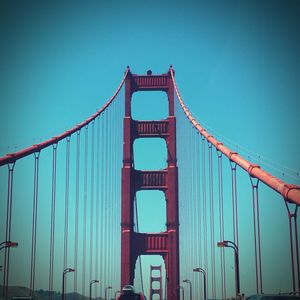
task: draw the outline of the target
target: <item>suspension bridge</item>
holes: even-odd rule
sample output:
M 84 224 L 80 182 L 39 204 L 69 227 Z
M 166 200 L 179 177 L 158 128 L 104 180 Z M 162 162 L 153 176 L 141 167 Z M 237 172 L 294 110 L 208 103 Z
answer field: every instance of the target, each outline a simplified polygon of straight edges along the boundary
M 225 299 L 242 295 L 269 293 L 300 293 L 300 274 L 297 215 L 300 198 L 299 186 L 282 180 L 266 170 L 260 165 L 244 157 L 209 132 L 194 117 L 182 98 L 175 80 L 175 72 L 171 66 L 166 74 L 154 75 L 150 70 L 144 75 L 134 75 L 128 67 L 118 88 L 110 100 L 92 116 L 69 130 L 40 143 L 0 158 L 0 181 L 1 249 L 0 258 L 2 283 L 1 294 L 5 300 L 15 296 L 13 287 L 24 286 L 32 297 L 41 297 L 42 290 L 48 299 L 54 299 L 58 292 L 64 298 L 77 294 L 82 297 L 105 299 L 115 299 L 124 285 L 131 284 L 153 299 L 214 299 Z M 155 97 L 160 91 L 166 99 L 168 113 L 163 120 L 139 120 L 133 118 L 131 108 L 132 97 L 138 93 L 150 93 Z M 165 149 L 165 163 L 160 169 L 150 168 L 146 170 L 139 168 L 135 158 L 146 156 L 151 159 L 151 148 L 138 153 L 137 144 L 139 140 L 152 142 L 159 140 Z M 155 223 L 160 215 L 164 215 L 163 226 L 156 232 L 143 232 L 143 215 L 139 211 L 145 202 L 150 202 L 148 216 L 151 223 Z M 144 259 L 151 256 L 159 257 L 157 265 L 150 268 L 160 270 L 159 285 L 155 287 L 155 276 L 146 277 Z

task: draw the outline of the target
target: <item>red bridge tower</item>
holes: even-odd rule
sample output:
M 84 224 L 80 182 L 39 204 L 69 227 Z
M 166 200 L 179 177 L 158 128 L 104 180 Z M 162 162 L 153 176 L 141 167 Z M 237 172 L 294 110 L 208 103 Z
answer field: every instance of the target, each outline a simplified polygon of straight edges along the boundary
M 174 114 L 174 88 L 170 72 L 166 74 L 158 75 L 152 75 L 151 71 L 147 71 L 147 75 L 136 75 L 129 72 L 125 81 L 125 102 L 124 135 L 123 163 L 122 174 L 122 200 L 121 233 L 121 286 L 128 284 L 133 284 L 135 265 L 138 256 L 145 254 L 152 255 L 154 254 L 163 256 L 166 268 L 167 294 L 167 299 L 172 300 L 179 300 L 179 226 L 178 203 L 178 174 L 176 152 L 176 120 Z M 167 231 L 160 233 L 138 233 L 134 231 L 134 203 L 135 193 L 140 190 L 160 190 L 164 192 L 166 199 L 166 223 Z M 154 171 L 142 171 L 133 169 L 133 143 L 136 138 L 152 138 L 158 137 L 166 140 L 168 156 L 167 167 L 166 169 Z M 167 119 L 156 121 L 136 121 L 131 118 L 131 98 L 133 93 L 140 91 L 165 91 L 168 97 L 169 107 L 169 115 Z
M 150 268 L 150 295 L 149 300 L 153 300 L 153 296 L 156 294 L 157 295 L 159 295 L 159 299 L 161 300 L 163 299 L 162 278 L 161 265 L 159 266 L 155 266 L 151 265 Z M 158 276 L 154 276 L 153 273 L 153 271 L 158 271 L 159 275 Z M 158 287 L 154 288 L 153 285 L 154 281 L 158 283 Z

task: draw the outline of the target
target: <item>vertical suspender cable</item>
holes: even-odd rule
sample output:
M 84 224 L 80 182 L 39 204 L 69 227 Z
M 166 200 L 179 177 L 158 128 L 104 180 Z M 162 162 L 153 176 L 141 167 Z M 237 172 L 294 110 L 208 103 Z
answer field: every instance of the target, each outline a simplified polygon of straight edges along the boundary
M 104 229 L 105 223 L 105 218 L 104 220 L 105 213 L 105 209 L 104 200 L 105 196 L 104 189 L 104 185 L 105 175 L 104 177 L 105 169 L 104 163 L 105 157 L 104 151 L 105 147 L 105 140 L 106 138 L 104 134 L 105 134 L 105 113 L 104 113 L 102 118 L 101 133 L 101 159 L 100 172 L 101 176 L 100 180 L 101 194 L 100 213 L 99 217 L 101 221 L 100 243 L 99 252 L 101 248 L 101 261 L 100 259 L 101 265 L 101 270 L 100 274 L 101 274 L 100 278 L 103 278 L 103 283 L 107 283 L 105 281 L 105 255 L 104 257 L 105 249 L 105 242 L 104 237 L 105 227 Z M 103 285 L 100 285 L 100 296 L 102 293 L 103 289 Z
M 189 180 L 188 185 L 188 191 L 187 195 L 188 205 L 188 224 L 190 243 L 188 246 L 188 255 L 187 266 L 188 270 L 192 270 L 192 262 L 193 252 L 192 254 L 193 248 L 193 233 L 194 235 L 193 228 L 193 223 L 192 217 L 193 219 L 192 200 L 192 180 Z M 192 132 L 189 122 L 187 125 L 188 138 L 187 145 L 188 145 L 187 152 L 187 169 L 191 175 L 191 178 L 193 173 L 192 164 L 192 152 L 191 154 L 192 148 L 191 149 L 192 141 Z M 190 297 L 192 298 L 192 294 Z
M 297 272 L 298 282 L 298 290 L 300 294 L 300 270 L 299 253 L 298 235 L 297 222 L 297 211 L 299 206 L 297 204 L 296 207 L 294 214 L 294 221 L 295 239 L 296 257 Z
M 206 209 L 207 211 L 206 204 L 206 172 L 205 157 L 206 159 L 205 150 L 205 139 L 203 135 L 202 138 L 202 179 L 203 199 L 203 225 L 204 245 L 204 267 L 207 273 L 206 273 L 208 277 L 209 272 L 208 267 L 207 246 L 207 214 Z
M 237 164 L 234 162 L 230 160 L 231 171 L 232 183 L 232 205 L 233 225 L 233 237 L 235 245 L 238 247 L 238 217 L 237 198 L 237 191 L 236 174 L 236 170 Z M 235 269 L 236 267 L 236 260 L 235 262 Z
M 196 130 L 194 130 L 194 153 L 193 158 L 195 167 L 194 176 L 194 200 L 195 198 L 194 204 L 195 218 L 194 222 L 195 232 L 195 238 L 196 242 L 195 247 L 195 255 L 196 259 L 194 264 L 193 264 L 192 268 L 195 268 L 195 266 L 200 267 L 201 262 L 199 252 L 199 242 L 200 238 L 199 227 L 199 160 L 198 162 L 199 155 L 198 150 L 199 132 Z M 196 287 L 195 292 L 195 296 L 194 298 L 200 297 L 200 282 L 198 278 L 195 283 Z M 194 275 L 200 275 L 195 273 L 194 273 Z
M 122 100 L 119 106 L 119 135 L 118 142 L 119 140 L 118 149 L 119 159 L 118 166 L 119 178 L 121 178 L 122 160 L 123 155 L 122 151 L 123 139 L 123 118 L 125 114 L 124 109 L 124 102 L 125 96 L 122 94 L 121 98 Z M 118 211 L 117 211 L 119 223 L 121 222 L 121 180 L 118 180 Z M 121 249 L 121 235 L 120 230 L 118 230 L 119 234 L 119 249 Z M 119 267 L 119 271 L 121 271 L 120 266 L 121 266 L 120 251 L 119 254 L 119 261 L 118 259 Z M 119 285 L 120 287 L 120 273 L 117 274 L 118 278 Z
M 231 171 L 232 175 L 232 202 L 233 220 L 233 234 L 234 242 L 237 246 L 238 244 L 238 217 L 237 198 L 237 192 L 236 173 L 236 168 L 237 164 L 234 162 L 230 160 Z
M 104 224 L 103 222 L 104 228 L 104 241 L 103 245 L 104 251 L 103 250 L 104 260 L 103 259 L 104 267 L 104 275 L 106 282 L 106 284 L 110 284 L 107 282 L 108 278 L 108 265 L 107 259 L 108 251 L 107 247 L 108 243 L 108 230 L 107 226 L 108 222 L 107 213 L 107 192 L 108 176 L 107 171 L 108 173 L 108 143 L 107 141 L 109 137 L 108 134 L 107 113 L 106 111 L 104 123 L 105 129 L 105 135 L 104 156 L 104 173 L 105 171 L 106 175 L 104 178 L 104 212 L 103 210 L 104 216 Z
M 112 275 L 110 271 L 112 268 L 112 248 L 111 250 L 112 235 L 111 228 L 112 230 L 111 222 L 112 224 L 111 211 L 111 195 L 112 179 L 111 181 L 112 173 L 111 163 L 112 155 L 111 149 L 112 139 L 112 132 L 111 128 L 112 124 L 111 111 L 111 106 L 108 112 L 107 116 L 108 128 L 107 126 L 108 132 L 108 143 L 107 147 L 109 156 L 108 154 L 107 156 L 108 164 L 107 173 L 108 171 L 107 193 L 107 224 L 107 231 L 108 235 L 107 242 L 107 247 L 108 253 L 107 251 L 108 261 L 108 277 L 111 285 L 111 279 L 112 281 L 111 275 Z
M 191 180 L 189 181 L 188 192 L 189 214 L 189 219 L 188 217 L 189 223 L 189 229 L 191 242 L 189 246 L 189 254 L 188 256 L 189 260 L 188 264 L 188 268 L 191 269 L 192 262 L 193 248 L 193 233 L 194 235 L 192 223 L 193 222 L 192 217 L 193 219 L 192 200 L 192 187 L 193 181 Z M 188 143 L 189 147 L 188 148 L 188 169 L 190 172 L 192 178 L 193 173 L 192 164 L 192 147 L 191 149 L 192 141 L 192 131 L 190 127 L 190 124 L 188 124 L 188 139 L 189 137 Z
M 289 226 L 290 244 L 291 262 L 292 280 L 293 293 L 297 292 L 296 291 L 295 271 L 295 267 L 294 258 L 295 254 L 294 253 L 294 244 L 293 237 L 292 222 L 292 218 L 294 218 L 297 214 L 297 212 L 298 206 L 296 205 L 295 213 L 292 213 L 289 208 L 287 200 L 285 198 L 285 203 L 287 210 L 288 214 Z M 298 251 L 298 239 L 296 235 L 296 249 L 297 251 L 296 256 L 299 256 Z M 296 224 L 296 218 L 295 221 L 295 233 L 297 233 Z M 298 271 L 298 275 L 299 277 L 299 273 Z M 297 260 L 299 259 L 298 257 Z
M 262 295 L 263 291 L 262 276 L 262 263 L 261 252 L 261 248 L 260 225 L 260 213 L 259 209 L 258 192 L 258 187 L 257 185 L 256 192 L 256 198 L 257 216 L 257 220 L 258 238 L 258 254 L 259 262 L 260 286 L 260 292 Z
M 199 237 L 198 228 L 198 208 L 197 201 L 198 203 L 197 192 L 197 177 L 198 173 L 197 158 L 197 142 L 198 138 L 197 131 L 194 127 L 193 130 L 193 156 L 192 154 L 193 160 L 193 174 L 192 178 L 193 182 L 193 214 L 194 240 L 194 251 L 193 256 L 195 259 L 192 268 L 199 265 L 198 241 Z M 195 288 L 193 290 L 194 298 L 198 296 L 197 295 L 199 287 L 199 280 L 196 280 L 194 283 Z
M 99 254 L 101 247 L 100 249 L 99 241 L 100 212 L 100 165 L 100 117 L 98 117 L 97 120 L 97 126 L 96 141 L 97 139 L 96 146 L 96 236 L 95 241 L 96 245 L 95 246 L 96 250 L 96 254 L 95 259 L 96 259 L 95 264 L 95 277 L 100 279 L 99 274 Z M 96 285 L 96 291 L 95 296 L 97 299 L 98 295 L 98 285 Z
M 106 273 L 105 275 L 107 282 L 108 285 L 111 285 L 110 278 L 110 251 L 109 246 L 111 237 L 110 234 L 110 226 L 109 205 L 109 195 L 110 189 L 109 185 L 110 181 L 110 147 L 109 149 L 110 142 L 111 136 L 110 138 L 109 110 L 107 110 L 106 115 L 106 134 L 105 155 L 105 166 L 106 164 L 105 171 L 106 176 L 105 187 L 105 246 L 106 250 L 105 257 L 105 269 Z
M 85 294 L 86 276 L 85 277 L 86 269 L 86 242 L 87 220 L 87 179 L 88 159 L 88 126 L 85 126 L 85 140 L 84 161 L 84 201 L 83 222 L 83 249 L 82 270 L 82 298 L 84 299 Z
M 38 200 L 38 189 L 39 167 L 39 158 L 40 152 L 35 152 L 34 155 L 35 162 L 34 167 L 34 187 L 33 206 L 32 221 L 33 219 L 32 226 L 32 237 L 31 260 L 31 264 L 30 283 L 30 295 L 32 296 L 34 295 L 35 277 L 36 252 L 36 244 L 37 222 Z
M 94 242 L 93 244 L 94 235 L 93 237 L 94 231 L 93 233 L 94 219 L 93 217 L 94 211 L 94 166 L 95 138 L 95 125 L 93 120 L 92 125 L 92 131 L 91 150 L 91 179 L 90 177 L 91 183 L 91 187 L 90 206 L 90 268 L 89 272 L 90 276 L 89 281 L 93 280 L 93 248 Z
M 75 207 L 75 228 L 74 249 L 74 269 L 77 270 L 78 258 L 78 225 L 79 205 L 79 191 L 80 191 L 79 187 L 79 183 L 80 175 L 79 177 L 80 171 L 80 131 L 81 130 L 77 131 L 77 135 L 76 156 L 76 180 Z M 79 273 L 75 271 L 74 274 L 74 292 L 77 292 L 77 277 L 78 279 L 77 273 Z
M 110 118 L 111 132 L 112 139 L 111 144 L 111 152 L 111 180 L 110 184 L 111 192 L 110 198 L 111 206 L 111 235 L 112 237 L 116 237 L 115 232 L 115 228 L 114 224 L 117 220 L 116 221 L 114 213 L 115 211 L 115 199 L 114 190 L 116 187 L 114 183 L 115 183 L 115 176 L 116 176 L 114 167 L 115 165 L 116 158 L 115 147 L 114 149 L 115 143 L 115 137 L 116 131 L 115 133 L 116 117 L 115 113 L 116 107 L 116 102 L 114 102 L 110 108 L 111 110 Z M 111 239 L 111 246 L 110 253 L 112 259 L 111 263 L 111 267 L 114 271 L 115 269 L 115 248 L 114 243 L 115 245 L 115 239 Z M 112 279 L 111 277 L 112 284 L 115 284 L 115 273 L 116 272 L 112 273 Z
M 112 138 L 113 134 L 112 129 L 112 106 L 108 111 L 108 125 L 109 133 L 108 154 L 109 152 L 108 161 L 108 213 L 108 267 L 110 271 L 112 268 L 112 263 L 113 259 L 112 254 L 112 160 L 113 156 L 112 149 Z M 111 285 L 112 283 L 112 274 L 109 270 L 109 278 Z
M 211 276 L 212 280 L 212 298 L 216 298 L 215 293 L 215 287 L 216 289 L 215 282 L 215 247 L 214 226 L 214 210 L 213 183 L 213 172 L 212 151 L 212 144 L 208 142 L 209 162 L 209 177 L 210 197 L 210 219 L 211 239 L 211 258 L 212 272 Z
M 53 145 L 52 171 L 52 192 L 51 211 L 51 215 L 50 220 L 51 218 L 50 239 L 50 258 L 49 279 L 49 300 L 51 300 L 53 296 L 53 287 L 54 265 L 54 257 L 55 235 L 55 223 L 56 201 L 56 179 L 57 157 L 57 143 Z
M 200 182 L 201 178 L 200 177 L 200 170 L 201 166 L 200 159 L 200 147 L 199 141 L 201 144 L 201 141 L 199 137 L 199 133 L 197 130 L 197 135 L 196 154 L 196 164 L 197 168 L 196 177 L 197 178 L 196 182 L 197 190 L 197 194 L 196 196 L 198 201 L 197 202 L 198 209 L 197 210 L 197 219 L 199 223 L 197 225 L 198 229 L 197 233 L 198 237 L 198 242 L 197 251 L 199 258 L 199 264 L 201 268 L 203 263 L 202 260 L 203 260 L 202 255 L 202 248 L 201 239 L 202 233 L 201 235 L 202 222 L 202 218 L 201 213 L 202 209 L 200 191 L 201 193 Z
M 259 180 L 254 178 L 250 177 L 252 188 L 252 196 L 253 212 L 254 234 L 255 259 L 256 275 L 256 287 L 257 293 L 262 293 L 262 279 L 261 260 L 261 256 L 260 235 L 259 209 L 258 194 L 258 188 Z
M 115 224 L 118 220 L 116 212 L 117 212 L 117 199 L 116 195 L 117 189 L 117 184 L 116 180 L 117 174 L 116 170 L 117 160 L 118 159 L 116 149 L 116 142 L 118 126 L 118 123 L 113 123 L 114 127 L 113 126 L 114 131 L 113 136 L 113 146 L 112 150 L 114 154 L 114 157 L 112 163 L 113 163 L 112 170 L 113 168 L 112 185 L 112 190 L 113 196 L 112 194 L 113 204 L 112 219 L 114 220 L 113 227 L 113 236 L 117 237 L 118 235 L 116 231 L 116 227 Z M 116 259 L 113 259 L 113 268 L 116 272 L 114 272 L 113 282 L 117 285 L 117 280 L 116 276 L 117 272 L 117 261 Z M 114 110 L 113 111 L 113 120 L 119 120 L 117 114 L 117 106 L 116 101 L 113 106 Z M 112 256 L 114 257 L 112 258 L 117 257 L 116 240 L 114 240 L 112 245 L 113 251 Z
M 293 292 L 297 291 L 296 290 L 295 283 L 295 275 L 294 258 L 294 252 L 293 243 L 294 245 L 293 241 L 292 228 L 292 214 L 289 214 L 289 225 L 290 239 L 291 251 L 292 267 L 292 276 L 293 288 Z
M 115 142 L 117 125 L 116 118 L 116 103 L 115 101 L 111 107 L 112 111 L 111 118 L 111 126 L 112 130 L 111 133 L 112 137 L 111 152 L 112 152 L 111 165 L 112 172 L 111 173 L 111 218 L 112 236 L 116 237 L 115 222 L 117 222 L 116 215 L 115 217 L 116 203 L 115 191 L 116 187 L 115 180 L 116 175 L 115 170 L 115 166 L 117 158 L 115 148 Z M 116 270 L 116 264 L 115 266 L 116 260 L 115 261 L 116 254 L 115 239 L 111 239 L 111 248 L 112 266 L 111 264 L 112 269 Z M 116 271 L 112 275 L 112 281 L 115 285 L 116 284 L 115 275 Z
M 117 117 L 116 113 L 117 109 L 117 102 L 114 102 L 111 108 L 112 110 L 111 120 L 112 132 L 112 141 L 111 152 L 113 153 L 112 157 L 111 166 L 112 170 L 111 185 L 111 204 L 112 202 L 111 210 L 112 208 L 111 214 L 112 224 L 111 222 L 112 228 L 112 236 L 118 237 L 117 236 L 115 223 L 117 222 L 116 215 L 116 195 L 115 197 L 116 192 L 116 188 L 117 188 L 115 180 L 117 175 L 116 172 L 116 163 L 117 159 L 116 150 L 116 141 L 117 127 L 118 123 L 115 121 Z M 112 263 L 112 269 L 116 270 L 116 260 L 114 259 L 116 256 L 116 240 L 112 239 L 111 249 Z M 116 278 L 115 274 L 117 273 L 115 271 L 112 276 L 112 283 L 117 284 Z
M 65 185 L 65 211 L 64 238 L 64 259 L 63 264 L 65 269 L 67 268 L 68 260 L 67 261 L 68 255 L 68 217 L 69 195 L 69 174 L 70 154 L 70 136 L 66 137 L 66 175 L 65 180 L 66 178 Z
M 110 273 L 112 260 L 111 249 L 112 234 L 111 231 L 111 179 L 111 159 L 112 155 L 111 150 L 112 135 L 111 130 L 111 106 L 109 110 L 108 109 L 107 119 L 108 127 L 107 125 L 108 135 L 107 153 L 108 166 L 107 170 L 108 174 L 107 187 L 107 224 L 106 222 L 107 230 L 107 264 L 108 277 L 111 285 L 111 271 Z
M 220 232 L 220 241 L 224 241 L 224 204 L 223 183 L 223 175 L 222 158 L 222 154 L 223 153 L 218 150 L 217 149 L 218 161 L 218 178 L 219 198 L 219 212 Z M 222 295 L 222 299 L 226 299 L 226 283 L 225 264 L 224 247 L 220 247 L 221 259 L 221 264 L 220 262 L 221 268 L 221 277 Z
M 12 208 L 12 204 L 13 196 L 12 198 L 13 188 L 13 174 L 15 163 L 11 163 L 13 164 L 8 164 L 8 183 L 7 202 L 6 223 L 6 233 L 5 240 L 10 242 L 11 238 L 11 230 Z M 9 270 L 10 248 L 6 246 L 5 250 L 4 267 L 3 288 L 3 296 L 4 300 L 8 299 L 8 288 Z
M 114 220 L 113 225 L 113 236 L 118 237 L 118 233 L 119 227 L 115 225 L 120 223 L 118 222 L 117 191 L 117 177 L 120 178 L 116 175 L 118 174 L 117 169 L 118 156 L 117 155 L 117 143 L 119 126 L 118 122 L 114 123 L 113 121 L 113 126 L 114 131 L 113 136 L 113 148 L 112 150 L 114 154 L 113 163 L 113 169 L 112 186 L 113 198 L 112 196 L 113 202 L 113 214 L 112 219 Z M 118 102 L 114 102 L 113 109 L 114 107 L 113 114 L 113 120 L 119 120 L 118 109 L 120 105 L 120 103 L 117 107 Z M 117 263 L 117 259 L 113 259 L 113 268 L 116 272 L 114 272 L 114 276 L 113 281 L 117 286 L 118 279 L 117 281 L 117 271 L 118 266 Z M 114 258 L 118 256 L 116 243 L 117 239 L 114 239 L 112 247 L 113 247 L 113 251 L 112 256 Z

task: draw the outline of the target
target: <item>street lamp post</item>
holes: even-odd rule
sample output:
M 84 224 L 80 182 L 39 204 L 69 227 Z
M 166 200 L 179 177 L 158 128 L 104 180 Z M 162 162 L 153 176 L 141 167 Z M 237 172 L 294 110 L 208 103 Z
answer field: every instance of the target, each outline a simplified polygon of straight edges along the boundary
M 90 283 L 89 300 L 90 299 L 91 300 L 92 298 L 92 284 L 101 282 L 98 280 L 92 280 Z
M 8 252 L 5 252 L 5 262 L 4 267 L 2 266 L 1 265 L 0 270 L 1 272 L 3 268 L 4 270 L 4 277 L 3 292 L 3 298 L 6 300 L 8 295 L 8 273 L 9 269 L 8 264 L 8 260 L 6 260 L 7 254 L 9 254 L 9 250 L 9 248 L 14 248 L 19 246 L 17 242 L 7 241 L 5 241 L 0 243 L 0 251 L 3 249 L 8 248 L 4 251 L 8 251 Z
M 65 275 L 70 272 L 75 272 L 75 269 L 71 268 L 66 268 L 66 270 L 65 268 L 63 272 L 62 285 L 62 298 L 61 296 L 62 300 L 66 299 L 65 298 Z
M 183 286 L 179 286 L 179 289 L 182 290 L 182 300 L 184 300 L 184 287 Z
M 192 270 L 195 272 L 201 272 L 203 275 L 203 286 L 204 300 L 208 299 L 207 298 L 206 289 L 206 274 L 205 270 L 199 267 Z
M 192 284 L 190 280 L 188 279 L 183 280 L 184 283 L 188 283 L 189 284 L 190 292 L 190 300 L 192 300 Z
M 239 258 L 238 249 L 237 245 L 234 242 L 226 240 L 224 241 L 218 242 L 217 245 L 219 247 L 229 247 L 233 249 L 234 250 L 235 258 L 235 273 L 236 291 L 236 295 L 237 297 L 240 293 L 240 287 L 239 270 Z
M 105 288 L 105 300 L 107 300 L 107 293 L 108 289 L 112 289 L 112 286 L 109 286 Z

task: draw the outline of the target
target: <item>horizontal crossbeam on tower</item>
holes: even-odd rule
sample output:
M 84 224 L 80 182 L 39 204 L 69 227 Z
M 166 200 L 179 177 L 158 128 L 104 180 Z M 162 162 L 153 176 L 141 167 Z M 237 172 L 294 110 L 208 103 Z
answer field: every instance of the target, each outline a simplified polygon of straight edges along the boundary
M 167 246 L 168 234 L 166 233 L 134 233 L 133 237 L 134 243 L 136 246 L 135 252 L 138 257 L 138 255 L 147 254 L 159 254 L 163 255 L 167 253 L 168 251 Z
M 137 121 L 133 120 L 133 133 L 136 138 L 149 137 L 159 137 L 164 138 L 168 136 L 168 120 L 158 121 Z
M 137 91 L 158 90 L 166 91 L 168 88 L 168 74 L 158 75 L 136 75 L 132 74 L 133 82 L 133 91 Z
M 168 172 L 165 168 L 165 170 L 155 171 L 145 171 L 135 170 L 134 175 L 135 186 L 137 190 L 150 190 L 154 189 L 163 190 L 163 191 L 167 189 L 167 176 Z

